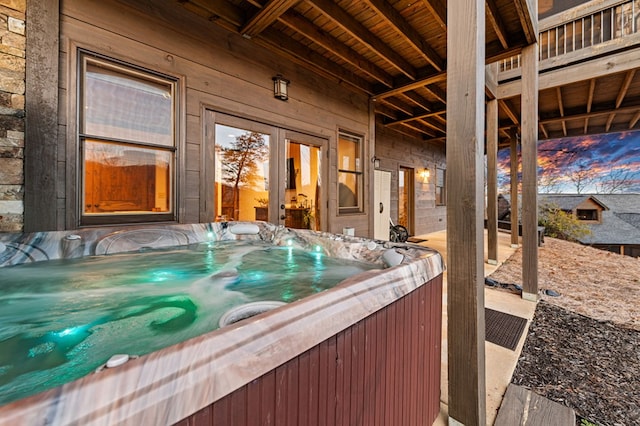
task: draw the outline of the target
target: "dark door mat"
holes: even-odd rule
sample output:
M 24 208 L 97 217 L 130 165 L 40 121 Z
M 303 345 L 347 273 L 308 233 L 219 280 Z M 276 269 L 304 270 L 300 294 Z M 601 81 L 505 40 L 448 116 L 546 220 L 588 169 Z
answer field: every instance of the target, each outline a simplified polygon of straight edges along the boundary
M 487 308 L 485 308 L 485 340 L 506 348 L 511 350 L 515 350 L 526 325 L 527 319 Z
M 420 243 L 428 241 L 429 240 L 425 239 L 414 237 L 409 237 L 407 240 L 407 242 L 414 243 Z

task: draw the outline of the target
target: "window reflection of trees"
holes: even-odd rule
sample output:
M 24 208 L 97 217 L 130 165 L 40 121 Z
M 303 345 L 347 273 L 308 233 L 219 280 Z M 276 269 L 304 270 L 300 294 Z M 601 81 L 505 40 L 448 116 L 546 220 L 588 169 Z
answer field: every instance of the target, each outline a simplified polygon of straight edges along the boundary
M 256 185 L 259 175 L 258 170 L 259 164 L 267 160 L 269 153 L 269 147 L 264 135 L 256 132 L 247 132 L 235 137 L 237 138 L 227 147 L 221 147 L 221 156 L 222 180 L 231 187 L 231 195 L 233 210 L 232 218 L 236 219 L 239 217 L 240 195 L 240 190 L 245 187 L 249 188 Z

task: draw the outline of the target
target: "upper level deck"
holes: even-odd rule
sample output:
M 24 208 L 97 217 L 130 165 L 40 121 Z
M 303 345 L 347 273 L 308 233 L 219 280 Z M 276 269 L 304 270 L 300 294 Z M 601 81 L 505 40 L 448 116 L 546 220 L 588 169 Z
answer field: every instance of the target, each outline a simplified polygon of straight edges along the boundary
M 640 66 L 640 0 L 594 0 L 546 18 L 539 22 L 539 82 L 539 138 L 544 139 L 635 130 L 640 129 Z M 500 126 L 503 137 L 507 137 L 519 128 L 521 58 L 518 54 L 498 62 L 498 83 L 497 96 L 500 100 Z
M 604 1 L 592 1 L 540 21 L 539 26 L 539 49 L 540 71 L 616 52 L 640 44 L 639 28 L 640 24 L 640 0 L 608 0 Z M 506 80 L 519 76 L 520 60 L 520 54 L 499 61 L 500 80 Z

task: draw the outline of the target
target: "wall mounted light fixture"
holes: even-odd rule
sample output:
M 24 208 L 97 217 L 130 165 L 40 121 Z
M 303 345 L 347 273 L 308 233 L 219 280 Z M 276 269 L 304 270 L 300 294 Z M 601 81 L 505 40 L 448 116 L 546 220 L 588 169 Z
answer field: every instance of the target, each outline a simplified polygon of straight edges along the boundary
M 279 74 L 272 78 L 274 85 L 274 97 L 284 101 L 288 100 L 288 86 L 290 81 L 286 79 L 281 75 Z
M 374 168 L 375 169 L 379 169 L 380 165 L 380 159 L 378 158 L 374 155 L 371 160 L 373 164 Z
M 426 168 L 423 168 L 419 173 L 420 178 L 422 179 L 423 183 L 429 183 L 430 174 L 430 170 Z

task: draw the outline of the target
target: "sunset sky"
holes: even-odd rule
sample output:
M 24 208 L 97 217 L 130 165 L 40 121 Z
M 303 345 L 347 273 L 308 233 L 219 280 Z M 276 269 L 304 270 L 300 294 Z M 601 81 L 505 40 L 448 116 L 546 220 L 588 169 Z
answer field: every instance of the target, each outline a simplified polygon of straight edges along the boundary
M 631 184 L 626 186 L 623 192 L 633 192 L 640 193 L 640 131 L 628 132 L 571 138 L 545 140 L 538 143 L 538 162 L 539 186 L 540 192 L 550 192 L 577 193 L 576 187 L 569 177 L 579 169 L 588 170 L 595 182 L 587 186 L 581 193 L 596 193 L 601 188 L 603 183 L 622 176 L 630 178 Z M 509 171 L 509 149 L 503 149 L 498 152 L 498 173 L 499 187 L 508 189 Z

